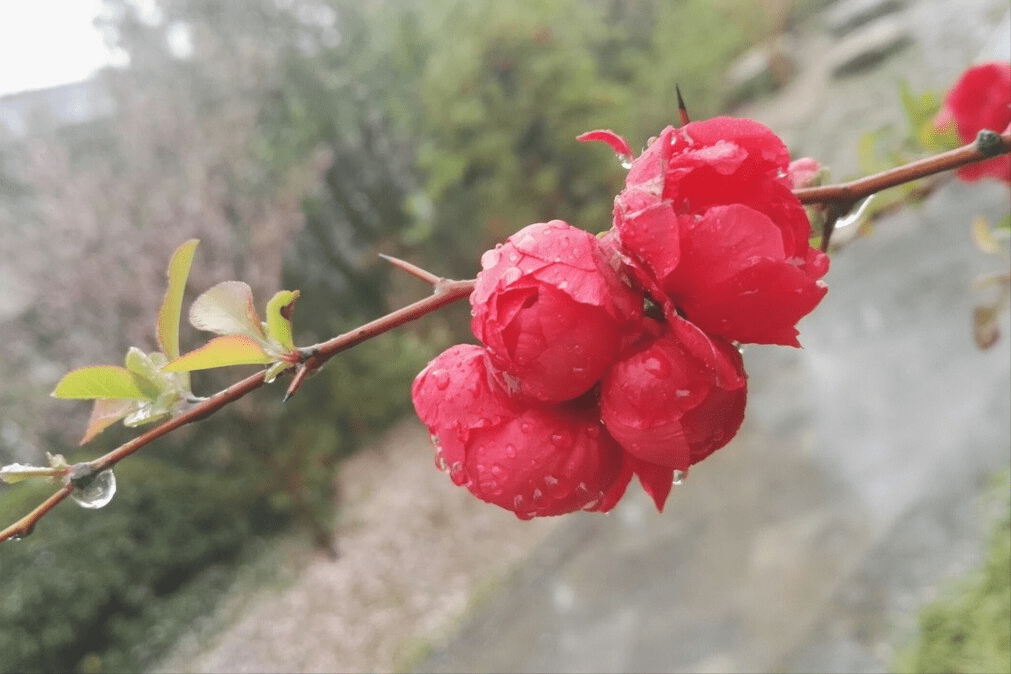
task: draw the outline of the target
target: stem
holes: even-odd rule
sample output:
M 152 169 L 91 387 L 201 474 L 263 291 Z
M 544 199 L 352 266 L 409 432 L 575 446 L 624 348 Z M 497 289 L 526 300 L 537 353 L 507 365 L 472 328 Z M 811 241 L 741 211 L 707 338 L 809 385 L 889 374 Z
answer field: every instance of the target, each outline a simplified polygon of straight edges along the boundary
M 1004 154 L 1011 153 L 1011 133 L 995 134 L 998 144 L 995 149 L 981 147 L 981 138 L 960 148 L 922 159 L 870 176 L 840 184 L 798 189 L 793 192 L 803 204 L 841 204 L 850 206 L 861 199 L 877 192 L 925 177 Z
M 22 538 L 32 533 L 37 522 L 54 507 L 68 496 L 74 489 L 73 484 L 68 484 L 52 495 L 30 513 L 0 532 L 0 542 L 5 540 Z
M 799 189 L 794 192 L 803 204 L 826 204 L 837 217 L 844 214 L 859 200 L 876 192 L 1002 154 L 1011 153 L 1011 133 L 982 132 L 976 141 L 961 148 L 923 159 L 867 177 L 841 184 Z M 285 400 L 295 393 L 307 375 L 323 366 L 330 358 L 347 349 L 469 296 L 475 285 L 475 280 L 451 280 L 441 279 L 407 262 L 383 256 L 396 266 L 432 284 L 435 288 L 432 295 L 331 339 L 299 350 L 299 368 L 286 394 Z M 97 459 L 71 467 L 79 476 L 104 471 L 152 442 L 182 426 L 201 420 L 263 385 L 266 372 L 259 372 L 205 399 L 196 400 L 189 410 L 155 427 Z M 0 542 L 30 534 L 38 521 L 75 490 L 74 482 L 68 482 L 30 513 L 0 532 Z M 822 243 L 826 247 L 831 230 L 829 226 Z
M 301 367 L 316 370 L 333 356 L 358 344 L 469 296 L 474 286 L 475 280 L 454 281 L 441 280 L 435 284 L 434 294 L 325 342 L 300 350 L 306 357 Z M 182 426 L 201 420 L 263 385 L 265 372 L 261 371 L 244 379 L 198 403 L 185 412 L 164 422 L 96 459 L 73 467 L 83 474 L 102 472 L 150 443 Z M 29 534 L 41 518 L 73 492 L 73 483 L 69 483 L 52 495 L 40 506 L 14 524 L 0 532 L 0 542 Z

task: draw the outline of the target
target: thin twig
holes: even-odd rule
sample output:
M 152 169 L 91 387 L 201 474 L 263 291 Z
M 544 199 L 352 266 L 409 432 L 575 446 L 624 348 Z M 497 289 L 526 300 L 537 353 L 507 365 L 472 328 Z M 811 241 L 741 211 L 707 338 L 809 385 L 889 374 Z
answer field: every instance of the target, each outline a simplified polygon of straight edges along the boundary
M 869 195 L 883 190 L 949 170 L 1011 152 L 1011 133 L 993 134 L 999 142 L 996 152 L 981 148 L 978 140 L 957 149 L 922 159 L 866 177 L 840 184 L 797 189 L 793 192 L 803 204 L 842 204 L 850 206 Z
M 452 281 L 439 279 L 432 295 L 320 344 L 300 350 L 300 354 L 307 354 L 301 366 L 310 372 L 319 368 L 330 358 L 360 343 L 469 296 L 474 286 L 475 280 Z M 73 468 L 96 474 L 108 469 L 148 444 L 182 426 L 204 419 L 230 403 L 261 387 L 264 383 L 265 372 L 261 371 L 244 379 L 198 403 L 185 412 L 162 423 L 102 456 L 84 464 L 77 464 Z M 31 533 L 38 521 L 75 489 L 72 483 L 64 486 L 33 511 L 0 533 L 0 542 Z
M 37 522 L 59 503 L 72 493 L 74 489 L 73 484 L 67 484 L 47 499 L 30 513 L 0 532 L 0 542 L 7 540 L 15 540 L 31 534 Z
M 795 190 L 795 194 L 805 204 L 828 204 L 842 215 L 860 199 L 882 190 L 998 155 L 1011 152 L 1011 133 L 1001 135 L 991 134 L 985 138 L 981 135 L 976 142 L 957 149 L 847 183 Z M 431 296 L 395 311 L 348 332 L 313 346 L 299 349 L 299 369 L 284 399 L 292 396 L 304 379 L 335 355 L 360 343 L 469 296 L 474 287 L 475 280 L 454 281 L 442 279 L 410 263 L 383 254 L 390 263 L 435 286 Z M 164 422 L 97 459 L 71 467 L 76 471 L 96 474 L 109 468 L 155 440 L 182 426 L 204 419 L 228 404 L 261 387 L 265 382 L 265 372 L 259 372 L 207 398 L 198 401 L 187 411 Z M 30 513 L 0 532 L 0 542 L 30 534 L 39 520 L 74 491 L 74 482 L 68 482 Z
M 411 263 L 395 257 L 380 253 L 379 256 L 396 267 L 413 275 L 425 281 L 434 287 L 443 280 L 438 276 Z

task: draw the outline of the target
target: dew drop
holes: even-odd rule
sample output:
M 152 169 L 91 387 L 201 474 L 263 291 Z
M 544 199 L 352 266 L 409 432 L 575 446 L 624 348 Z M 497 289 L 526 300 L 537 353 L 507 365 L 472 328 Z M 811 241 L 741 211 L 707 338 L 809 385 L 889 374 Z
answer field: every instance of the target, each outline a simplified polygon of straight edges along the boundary
M 527 233 L 522 236 L 519 241 L 516 242 L 516 247 L 521 250 L 527 250 L 535 247 L 537 243 L 536 239 L 533 234 Z
M 504 475 L 505 471 L 500 464 L 493 464 L 489 472 L 496 478 L 500 478 Z
M 669 376 L 671 371 L 671 367 L 669 362 L 666 358 L 659 356 L 651 356 L 644 361 L 644 367 L 646 371 L 658 378 L 665 378 Z
M 629 155 L 625 154 L 618 154 L 617 156 L 619 163 L 623 169 L 627 170 L 631 168 L 633 162 L 633 158 Z
M 691 394 L 690 390 L 682 389 L 678 389 L 676 392 L 676 396 L 680 398 L 685 398 L 690 396 Z
M 673 476 L 672 484 L 676 486 L 683 484 L 687 476 L 687 471 L 675 470 Z
M 521 495 L 515 495 L 513 499 L 513 504 L 514 508 L 518 511 L 522 507 L 523 503 L 523 499 Z
M 520 430 L 524 433 L 529 434 L 532 430 L 532 424 L 527 421 L 523 421 L 520 425 Z
M 436 386 L 440 390 L 445 390 L 448 386 L 450 382 L 450 375 L 448 371 L 444 369 L 436 369 L 431 374 Z
M 559 479 L 552 475 L 546 475 L 543 480 L 545 485 L 548 487 L 556 487 L 559 483 Z
M 466 477 L 464 473 L 462 462 L 456 461 L 449 467 L 449 475 L 454 484 L 461 485 L 466 481 Z
M 480 260 L 482 268 L 486 270 L 491 268 L 498 264 L 501 256 L 498 250 L 492 249 L 493 250 L 488 250 L 483 253 Z
M 532 495 L 533 500 L 535 503 L 541 501 L 543 498 L 543 494 L 540 489 L 534 488 Z
M 90 509 L 95 509 L 103 507 L 111 501 L 116 491 L 116 484 L 115 477 L 111 469 L 98 473 L 87 485 L 76 487 L 70 496 L 82 507 Z
M 596 423 L 590 423 L 586 428 L 586 432 L 589 437 L 594 438 L 599 437 L 600 433 L 600 426 Z
M 441 452 L 436 453 L 434 460 L 436 468 L 441 472 L 445 472 L 448 470 L 448 466 L 444 456 Z
M 558 432 L 551 435 L 551 441 L 555 446 L 563 449 L 571 446 L 574 441 L 570 433 L 562 431 L 564 432 Z
M 520 259 L 520 255 L 514 250 L 509 253 L 508 257 L 508 261 L 513 264 L 517 263 Z
M 517 451 L 515 445 L 510 444 L 505 447 L 505 454 L 507 458 L 511 459 L 515 459 L 517 455 Z
M 522 275 L 522 271 L 517 267 L 509 267 L 503 275 L 503 280 L 505 284 L 511 284 L 519 280 Z

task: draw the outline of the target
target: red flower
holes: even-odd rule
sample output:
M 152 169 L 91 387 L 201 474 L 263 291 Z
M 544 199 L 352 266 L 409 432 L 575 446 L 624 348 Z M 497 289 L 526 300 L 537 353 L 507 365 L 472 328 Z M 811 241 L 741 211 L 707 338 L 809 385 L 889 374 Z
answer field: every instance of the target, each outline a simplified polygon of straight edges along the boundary
M 530 225 L 511 236 L 505 244 L 484 254 L 475 289 L 471 295 L 473 333 L 485 345 L 492 363 L 503 372 L 502 382 L 510 389 L 534 399 L 551 402 L 570 400 L 588 391 L 597 382 L 617 355 L 623 336 L 623 329 L 640 318 L 642 301 L 605 261 L 595 236 L 558 220 Z
M 667 297 L 654 299 L 671 302 L 681 313 L 708 333 L 739 342 L 798 345 L 795 323 L 816 306 L 827 291 L 820 279 L 828 270 L 828 257 L 809 246 L 810 225 L 803 208 L 790 189 L 789 154 L 782 141 L 766 127 L 751 120 L 722 117 L 665 129 L 633 163 L 623 191 L 615 200 L 615 225 L 620 243 L 643 273 L 656 282 L 643 285 L 648 291 L 658 286 Z M 618 147 L 625 141 L 608 140 L 608 132 L 595 132 L 592 137 Z
M 640 348 L 627 355 L 614 365 L 601 383 L 601 415 L 606 428 L 625 450 L 638 459 L 670 469 L 684 471 L 726 444 L 737 432 L 743 420 L 747 388 L 741 356 L 735 348 L 721 338 L 710 338 L 687 321 L 677 319 L 657 337 L 647 340 Z
M 999 133 L 1011 131 L 1011 62 L 991 62 L 968 68 L 947 95 L 941 109 L 934 121 L 935 127 L 941 131 L 953 123 L 963 144 L 972 142 L 981 130 L 986 129 Z M 972 182 L 991 177 L 1011 184 L 1011 155 L 1005 154 L 998 157 L 959 168 L 957 174 L 963 181 Z
M 606 511 L 612 508 L 623 495 L 632 473 L 625 469 L 621 449 L 601 425 L 599 410 L 595 404 L 550 405 L 515 400 L 491 378 L 485 350 L 475 345 L 456 345 L 439 355 L 417 376 L 411 392 L 416 411 L 429 430 L 436 448 L 436 462 L 458 484 L 465 485 L 477 497 L 511 511 L 522 519 L 562 514 L 581 509 Z

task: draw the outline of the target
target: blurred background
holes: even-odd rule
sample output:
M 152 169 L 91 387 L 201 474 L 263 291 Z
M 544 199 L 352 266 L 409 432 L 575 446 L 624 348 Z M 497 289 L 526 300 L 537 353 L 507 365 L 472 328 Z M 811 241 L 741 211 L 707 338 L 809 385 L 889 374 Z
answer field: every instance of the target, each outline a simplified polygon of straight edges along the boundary
M 282 409 L 277 389 L 263 390 L 119 464 L 117 497 L 100 512 L 61 504 L 27 540 L 0 545 L 0 671 L 619 671 L 883 671 L 895 666 L 895 647 L 913 636 L 918 605 L 983 558 L 990 520 L 979 499 L 1009 462 L 1009 358 L 1006 338 L 988 352 L 977 351 L 971 333 L 975 275 L 1007 269 L 1007 258 L 983 255 L 973 243 L 970 223 L 977 214 L 996 224 L 1008 212 L 1007 186 L 948 183 L 917 207 L 883 219 L 835 255 L 825 304 L 800 326 L 804 350 L 748 348 L 751 402 L 742 435 L 678 486 L 662 517 L 634 494 L 612 514 L 523 523 L 473 499 L 432 468 L 425 430 L 409 414 L 409 382 L 431 357 L 453 342 L 471 341 L 466 307 L 454 307 L 336 357 Z M 528 223 L 560 218 L 594 232 L 605 230 L 624 173 L 606 148 L 573 141 L 583 131 L 611 127 L 637 148 L 675 118 L 674 85 L 679 84 L 693 119 L 736 113 L 768 123 L 800 155 L 815 156 L 841 180 L 910 158 L 900 86 L 943 92 L 971 62 L 1009 57 L 1007 2 L 923 0 L 541 0 L 132 0 L 0 2 L 0 462 L 43 463 L 46 451 L 77 461 L 102 454 L 134 434 L 118 425 L 78 450 L 89 408 L 47 396 L 66 370 L 121 360 L 129 345 L 151 351 L 167 260 L 180 242 L 200 238 L 186 299 L 228 278 L 249 282 L 260 308 L 279 287 L 302 290 L 295 312 L 296 344 L 317 342 L 425 295 L 426 287 L 392 272 L 376 253 L 400 256 L 448 278 L 473 277 L 481 252 Z M 0 516 L 6 526 L 45 497 L 46 485 L 0 486 Z M 248 373 L 240 369 L 195 376 L 195 392 L 208 394 Z M 184 350 L 203 338 L 184 324 Z

